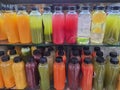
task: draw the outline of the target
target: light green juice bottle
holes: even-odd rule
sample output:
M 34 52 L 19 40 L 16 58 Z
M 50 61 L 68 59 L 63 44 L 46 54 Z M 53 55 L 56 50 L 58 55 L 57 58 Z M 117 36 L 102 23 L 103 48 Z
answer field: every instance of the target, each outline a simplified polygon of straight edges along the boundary
M 32 37 L 32 43 L 39 44 L 39 43 L 43 43 L 43 34 L 42 21 L 42 17 L 40 13 L 36 7 L 33 7 L 31 12 L 30 15 L 30 25 Z
M 42 17 L 44 28 L 44 35 L 45 43 L 51 43 L 52 41 L 52 13 L 50 12 L 51 8 L 50 7 L 46 7 L 44 8 L 44 12 L 42 16 Z

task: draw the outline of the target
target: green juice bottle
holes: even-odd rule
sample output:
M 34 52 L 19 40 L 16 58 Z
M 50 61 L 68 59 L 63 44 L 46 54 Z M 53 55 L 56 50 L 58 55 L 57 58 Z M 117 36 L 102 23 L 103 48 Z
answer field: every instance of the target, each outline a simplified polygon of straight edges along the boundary
M 38 12 L 38 8 L 34 7 L 33 7 L 31 12 L 30 15 L 30 25 L 32 37 L 32 43 L 36 44 L 43 43 L 43 34 L 42 21 L 42 17 L 39 11 Z
M 52 41 L 52 12 L 50 10 L 52 9 L 50 7 L 46 7 L 44 8 L 44 12 L 42 16 L 42 17 L 44 28 L 44 35 L 45 43 L 51 43 Z

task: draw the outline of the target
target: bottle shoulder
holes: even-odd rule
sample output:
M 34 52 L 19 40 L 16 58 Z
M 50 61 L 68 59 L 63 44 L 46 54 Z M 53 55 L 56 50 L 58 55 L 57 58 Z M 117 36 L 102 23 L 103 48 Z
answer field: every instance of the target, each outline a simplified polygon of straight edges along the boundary
M 42 14 L 38 11 L 32 11 L 31 10 L 30 15 L 36 15 L 34 16 L 39 15 L 40 15 Z

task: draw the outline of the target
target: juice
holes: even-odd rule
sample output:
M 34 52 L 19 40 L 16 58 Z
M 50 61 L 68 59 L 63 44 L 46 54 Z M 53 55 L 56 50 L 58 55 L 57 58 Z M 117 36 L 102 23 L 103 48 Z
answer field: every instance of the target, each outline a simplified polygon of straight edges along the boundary
M 60 6 L 56 6 L 55 8 L 55 12 L 53 13 L 52 20 L 53 34 L 53 43 L 56 44 L 63 44 L 64 42 L 65 35 L 64 32 L 65 24 L 65 20 L 64 13 L 62 11 L 62 7 Z
M 58 56 L 62 57 L 64 63 L 66 64 L 67 58 L 65 52 L 63 50 L 59 50 L 58 52 Z
M 33 7 L 31 12 L 30 15 L 30 26 L 32 38 L 32 43 L 39 44 L 39 43 L 43 43 L 43 34 L 42 21 L 42 17 L 39 11 L 38 12 L 38 8 L 34 7 Z
M 13 62 L 12 68 L 15 80 L 16 88 L 17 89 L 25 89 L 27 85 L 25 71 L 25 66 L 24 62 L 23 62 L 21 57 L 19 56 L 18 56 L 14 58 L 14 64 Z
M 94 51 L 92 52 L 92 56 L 93 58 L 96 57 L 96 54 L 99 50 L 100 52 L 100 47 L 94 47 Z
M 4 24 L 3 27 L 5 27 L 5 31 L 8 38 L 8 42 L 11 43 L 17 43 L 21 40 L 19 40 L 19 35 L 17 25 L 17 17 L 16 13 L 11 10 L 9 9 L 11 8 L 5 8 L 7 9 L 3 15 L 4 20 Z
M 30 27 L 29 16 L 25 9 L 25 7 L 19 7 L 18 10 L 19 10 L 17 14 L 17 24 L 20 38 L 20 42 L 23 43 L 30 43 L 31 41 L 31 36 Z
M 16 50 L 11 50 L 10 53 L 9 52 L 11 62 L 13 62 L 14 58 L 19 55 L 17 54 Z
M 91 39 L 91 43 L 94 44 L 102 44 L 104 36 L 105 28 L 106 17 L 106 13 L 104 11 L 104 7 L 100 6 L 96 7 L 96 8 L 92 15 L 92 20 L 91 33 L 91 37 L 90 35 Z
M 52 42 L 52 12 L 49 10 L 51 10 L 50 7 L 45 7 L 44 10 L 44 12 L 42 16 L 44 28 L 44 35 L 45 43 L 49 43 Z
M 78 15 L 76 11 L 75 12 L 76 8 L 75 6 L 69 6 L 69 8 L 68 6 L 69 10 L 67 14 L 66 13 L 65 27 L 65 39 L 66 43 L 72 44 L 76 43 L 76 42 L 77 36 L 76 38 L 77 34 L 77 30 L 78 20 Z

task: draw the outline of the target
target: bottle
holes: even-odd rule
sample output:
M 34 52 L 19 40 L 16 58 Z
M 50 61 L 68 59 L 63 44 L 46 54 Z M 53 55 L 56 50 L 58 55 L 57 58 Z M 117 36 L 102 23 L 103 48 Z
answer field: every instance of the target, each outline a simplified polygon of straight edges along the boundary
M 24 63 L 25 62 L 29 59 L 28 58 L 31 54 L 30 48 L 27 46 L 23 46 L 25 47 L 22 47 L 21 51 Z
M 63 51 L 65 53 L 64 47 L 62 46 L 58 46 L 56 52 L 56 58 L 58 56 L 58 52 L 61 51 Z
M 26 74 L 27 80 L 28 88 L 32 89 L 36 89 L 39 83 L 39 74 L 37 64 L 35 61 L 34 57 L 29 57 L 27 62 L 25 66 Z
M 105 30 L 106 18 L 106 14 L 104 10 L 104 7 L 102 6 L 97 6 L 94 11 L 92 15 L 92 20 L 91 33 L 90 37 L 91 39 L 91 43 L 94 44 L 102 44 L 103 42 L 104 34 Z
M 82 55 L 83 55 L 85 50 L 89 50 L 89 46 L 84 46 L 82 50 Z
M 0 90 L 4 88 L 3 75 L 2 77 L 1 66 L 0 68 Z M 1 61 L 2 63 L 1 58 L 5 53 L 4 52 L 4 51 L 0 51 L 0 67 L 1 65 Z
M 40 61 L 39 61 L 42 56 L 41 52 L 39 52 L 41 51 L 37 49 L 33 51 L 33 56 L 37 64 L 38 65 Z
M 51 43 L 52 41 L 52 15 L 51 8 L 49 7 L 44 7 L 44 12 L 42 16 L 43 23 L 44 27 L 44 35 L 45 43 Z
M 9 52 L 11 62 L 13 62 L 15 57 L 19 55 L 17 54 L 16 50 L 11 50 L 10 53 Z
M 43 34 L 42 21 L 42 17 L 37 7 L 32 7 L 32 10 L 30 14 L 30 26 L 32 38 L 32 43 L 39 44 L 39 43 L 43 43 Z
M 89 7 L 82 7 L 82 10 L 79 14 L 78 21 L 78 25 L 77 38 L 77 43 L 80 44 L 89 44 L 90 37 L 90 33 L 91 19 L 91 15 L 89 9 Z
M 15 80 L 16 88 L 17 89 L 25 89 L 27 86 L 26 77 L 25 70 L 25 66 L 24 62 L 23 62 L 21 57 L 19 56 L 18 56 L 14 58 L 14 64 L 13 62 L 12 68 Z
M 70 90 L 78 90 L 79 86 L 79 81 L 80 83 L 79 79 L 80 81 L 80 65 L 78 59 L 76 57 L 72 57 L 69 64 L 68 65 L 68 82 Z
M 67 58 L 64 51 L 63 50 L 59 50 L 58 52 L 58 56 L 62 57 L 63 62 L 66 64 L 67 60 Z
M 12 68 L 12 62 L 10 61 L 10 57 L 8 55 L 4 55 L 4 57 L 3 55 L 1 59 L 2 61 L 0 67 L 1 65 L 1 71 L 3 78 L 4 83 L 6 88 L 7 89 L 11 88 L 15 86 L 15 82 L 13 73 Z
M 55 57 L 55 51 L 53 47 L 48 47 L 48 52 L 49 50 L 50 54 L 53 58 L 55 60 L 56 55 Z
M 4 25 L 4 16 L 3 18 L 4 13 L 1 11 L 2 9 L 1 7 L 0 10 L 0 40 L 7 40 L 7 36 L 5 31 L 4 28 L 6 28 L 2 25 Z
M 17 19 L 18 33 L 19 31 L 20 42 L 24 44 L 25 43 L 31 43 L 32 39 L 31 41 L 31 37 L 30 26 L 29 16 L 27 12 L 26 13 L 26 8 L 23 6 L 19 7 L 18 8 Z
M 60 6 L 56 6 L 55 8 L 55 12 L 53 13 L 52 20 L 53 34 L 53 43 L 56 44 L 63 44 L 64 42 L 65 34 L 64 33 L 65 21 L 65 17 L 63 12 L 62 11 L 62 7 Z
M 85 50 L 84 53 L 85 54 L 81 56 L 81 62 L 84 62 L 84 60 L 87 56 L 88 57 L 92 60 L 92 58 L 90 50 Z
M 65 65 L 62 59 L 62 57 L 56 57 L 56 61 L 55 59 L 53 70 L 54 70 L 54 88 L 57 90 L 64 90 L 65 86 L 65 79 L 66 75 L 65 70 Z
M 82 74 L 81 85 L 81 89 L 84 90 L 92 90 L 92 85 L 93 71 L 93 66 L 91 60 L 91 58 L 85 58 L 83 63 L 82 64 L 81 69 L 82 67 Z
M 94 51 L 92 52 L 92 56 L 93 58 L 96 57 L 96 54 L 99 50 L 100 52 L 100 47 L 94 47 Z
M 107 44 L 118 44 L 119 38 L 119 33 L 120 25 L 119 27 L 120 22 L 119 17 L 120 13 L 119 12 L 119 6 L 115 6 L 110 9 L 112 9 L 110 13 L 107 15 L 106 24 L 105 32 L 104 39 L 104 43 Z
M 65 27 L 65 39 L 66 43 L 71 44 L 72 44 L 76 43 L 77 37 L 77 29 L 78 25 L 77 27 L 78 23 L 78 15 L 76 11 L 76 7 L 74 6 L 69 6 L 68 9 L 69 9 L 67 15 L 66 13 Z
M 105 61 L 103 57 L 99 57 L 99 55 L 96 59 L 94 66 L 94 75 L 93 84 L 93 88 L 96 90 L 103 90 L 104 89 L 104 85 L 105 73 L 105 62 L 103 61 Z
M 95 58 L 94 56 L 92 63 L 93 61 L 93 64 L 95 64 L 97 56 L 98 57 L 103 57 L 103 52 L 101 51 L 97 51 L 96 54 Z M 104 62 L 105 63 L 106 63 L 105 59 Z
M 47 61 L 47 58 L 45 57 L 41 57 L 40 60 L 39 67 L 38 65 L 39 74 L 41 79 L 40 82 L 40 86 L 41 90 L 49 90 L 50 88 L 50 80 L 49 73 L 49 69 Z
M 19 40 L 19 35 L 17 25 L 17 17 L 16 13 L 11 10 L 11 9 L 7 7 L 5 12 L 3 16 L 4 18 L 4 23 L 3 27 L 6 27 L 3 29 L 5 29 L 6 34 L 8 38 L 8 42 L 11 43 L 17 43 L 21 40 Z M 6 25 L 7 25 L 8 26 L 6 26 Z
M 51 56 L 49 51 L 45 52 L 45 55 L 44 55 L 47 59 L 49 71 L 49 75 L 51 82 L 53 79 L 53 68 L 54 58 Z
M 7 54 L 9 55 L 11 50 L 14 50 L 15 48 L 15 46 L 8 46 L 7 49 L 8 49 Z
M 119 74 L 120 67 L 119 64 L 119 60 L 116 58 L 112 58 L 111 57 L 110 62 L 106 67 L 105 76 L 105 89 L 108 90 L 116 90 L 117 89 L 117 85 Z
M 81 60 L 79 50 L 72 50 L 72 57 L 76 57 L 78 60 L 80 64 Z

